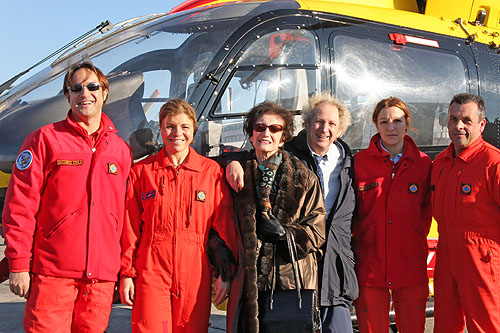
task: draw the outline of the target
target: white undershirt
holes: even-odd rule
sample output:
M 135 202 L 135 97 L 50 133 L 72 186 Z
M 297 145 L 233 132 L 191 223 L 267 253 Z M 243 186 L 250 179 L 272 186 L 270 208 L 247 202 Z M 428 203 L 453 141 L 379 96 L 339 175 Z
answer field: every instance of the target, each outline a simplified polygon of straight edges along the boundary
M 328 151 L 317 164 L 323 175 L 323 181 L 321 185 L 323 190 L 323 197 L 325 202 L 325 206 L 328 216 L 334 205 L 340 190 L 340 174 L 345 156 L 345 152 L 341 144 L 336 141 L 330 146 Z M 315 156 L 321 156 L 315 153 L 308 145 L 312 155 Z M 321 183 L 321 176 L 320 181 Z

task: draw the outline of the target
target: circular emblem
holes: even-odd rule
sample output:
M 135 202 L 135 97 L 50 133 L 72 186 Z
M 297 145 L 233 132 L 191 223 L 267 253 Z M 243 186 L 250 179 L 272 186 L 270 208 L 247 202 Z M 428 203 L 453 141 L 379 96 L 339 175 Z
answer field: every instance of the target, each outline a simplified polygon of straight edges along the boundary
M 419 188 L 418 184 L 414 183 L 409 183 L 408 188 L 408 192 L 411 194 L 417 194 L 419 190 Z
M 196 200 L 198 201 L 205 202 L 206 198 L 206 193 L 203 191 L 196 191 Z
M 461 191 L 463 194 L 470 195 L 472 190 L 472 185 L 470 184 L 461 184 Z
M 32 152 L 29 150 L 23 150 L 18 156 L 16 160 L 16 167 L 20 170 L 25 170 L 30 167 L 31 163 L 32 163 L 33 157 Z

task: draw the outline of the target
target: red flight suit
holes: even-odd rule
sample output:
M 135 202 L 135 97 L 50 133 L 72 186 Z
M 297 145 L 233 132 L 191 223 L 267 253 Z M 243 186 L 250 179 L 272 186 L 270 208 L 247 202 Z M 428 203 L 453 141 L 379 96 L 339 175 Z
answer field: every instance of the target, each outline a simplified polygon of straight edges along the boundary
M 426 237 L 431 223 L 431 212 L 429 188 L 431 165 L 431 159 L 424 153 L 419 151 L 413 140 L 407 134 L 404 139 L 404 150 L 400 159 L 396 164 L 390 160 L 390 154 L 380 147 L 380 136 L 378 133 L 372 137 L 369 147 L 354 156 L 354 185 L 357 208 L 353 224 L 353 234 L 356 269 L 360 290 L 359 298 L 355 301 L 360 331 L 377 331 L 376 327 L 384 331 L 389 331 L 389 289 L 391 289 L 396 311 L 396 323 L 402 331 L 423 331 L 425 324 L 425 303 L 428 296 L 428 283 L 426 263 L 428 249 Z
M 454 148 L 453 143 L 435 158 L 431 182 L 434 189 L 432 196 L 433 214 L 438 224 L 439 238 L 435 270 L 435 332 L 462 332 L 466 320 L 468 332 L 500 332 L 500 150 L 486 142 L 480 137 L 454 158 Z
M 232 251 L 237 259 L 237 246 L 231 194 L 226 184 L 223 171 L 217 163 L 198 154 L 190 147 L 186 161 L 176 169 L 169 161 L 164 149 L 133 166 L 129 179 L 129 187 L 127 192 L 125 225 L 122 240 L 122 264 L 121 276 L 135 277 L 135 297 L 132 315 L 132 332 L 207 332 L 209 323 L 211 288 L 211 272 L 206 249 L 210 229 L 214 228 Z

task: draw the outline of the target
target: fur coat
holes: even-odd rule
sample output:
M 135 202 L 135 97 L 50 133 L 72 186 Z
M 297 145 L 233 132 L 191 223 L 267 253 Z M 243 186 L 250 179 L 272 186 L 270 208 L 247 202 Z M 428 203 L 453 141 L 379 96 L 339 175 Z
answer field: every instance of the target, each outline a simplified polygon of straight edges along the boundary
M 255 215 L 259 208 L 256 187 L 259 181 L 254 179 L 253 164 L 255 157 L 255 151 L 247 152 L 242 164 L 245 172 L 244 187 L 235 197 L 235 207 L 241 238 L 240 258 L 239 269 L 232 284 L 228 310 L 228 315 L 231 319 L 228 323 L 228 332 L 249 332 L 254 333 L 259 331 L 258 312 L 258 297 L 259 291 L 269 290 L 273 271 L 273 258 L 272 243 L 262 242 L 257 239 Z M 275 200 L 271 202 L 273 207 L 273 215 L 294 234 L 299 258 L 298 265 L 301 272 L 303 288 L 310 289 L 317 289 L 318 270 L 317 261 L 320 256 L 320 248 L 325 239 L 325 210 L 320 186 L 317 177 L 297 159 L 282 151 L 283 157 L 275 179 L 278 183 Z M 286 241 L 277 241 L 277 261 L 279 268 L 276 288 L 295 289 L 295 282 L 287 248 Z

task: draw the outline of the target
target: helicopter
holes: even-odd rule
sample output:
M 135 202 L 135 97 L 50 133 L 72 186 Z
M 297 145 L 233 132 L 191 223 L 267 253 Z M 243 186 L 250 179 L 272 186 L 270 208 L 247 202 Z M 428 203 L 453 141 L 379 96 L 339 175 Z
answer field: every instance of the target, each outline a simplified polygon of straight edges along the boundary
M 14 161 L 26 136 L 39 127 L 65 118 L 69 106 L 62 90 L 64 74 L 73 64 L 89 60 L 107 75 L 110 83 L 108 100 L 102 109 L 113 121 L 121 137 L 131 144 L 133 156 L 138 159 L 154 150 L 160 140 L 158 116 L 161 105 L 171 98 L 186 99 L 197 111 L 199 127 L 192 146 L 204 156 L 216 156 L 223 152 L 250 148 L 250 144 L 243 130 L 244 115 L 254 106 L 266 100 L 275 101 L 295 113 L 297 133 L 301 128 L 300 109 L 316 91 L 330 91 L 347 105 L 352 117 L 352 124 L 343 137 L 354 152 L 366 148 L 376 129 L 371 120 L 372 109 L 380 99 L 395 95 L 405 101 L 412 113 L 412 123 L 417 133 L 410 134 L 421 150 L 434 157 L 451 143 L 446 129 L 448 104 L 455 93 L 468 92 L 481 95 L 485 99 L 487 123 L 483 138 L 500 148 L 500 5 L 497 0 L 350 0 L 216 0 L 188 0 L 168 12 L 138 17 L 115 24 L 106 21 L 11 79 L 0 85 L 0 206 L 2 206 Z M 49 65 L 19 83 L 30 71 L 50 61 Z M 434 240 L 437 234 L 434 225 L 430 237 Z

